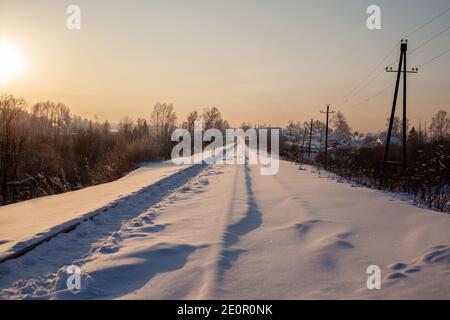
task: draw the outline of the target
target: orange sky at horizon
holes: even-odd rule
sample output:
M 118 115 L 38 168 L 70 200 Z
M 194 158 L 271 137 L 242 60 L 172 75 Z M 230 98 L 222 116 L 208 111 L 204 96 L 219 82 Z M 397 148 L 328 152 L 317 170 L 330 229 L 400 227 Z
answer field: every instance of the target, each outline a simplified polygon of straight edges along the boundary
M 22 0 L 14 1 L 0 0 L 0 42 L 11 44 L 21 54 L 24 64 L 21 72 L 1 85 L 1 92 L 23 97 L 31 104 L 48 100 L 65 103 L 75 115 L 116 123 L 124 116 L 148 118 L 155 103 L 173 103 L 180 122 L 193 110 L 201 111 L 205 106 L 216 106 L 234 127 L 244 122 L 284 126 L 291 120 L 304 122 L 312 118 L 324 121 L 321 111 L 328 103 L 345 114 L 353 130 L 376 132 L 383 130 L 391 107 L 395 74 L 383 73 L 349 102 L 342 104 L 336 103 L 363 79 L 403 35 L 447 8 L 446 1 L 436 0 L 425 3 L 415 0 L 381 1 L 383 30 L 369 31 L 366 27 L 366 9 L 370 2 L 353 0 L 338 4 L 332 1 L 287 0 L 282 3 L 268 0 L 228 1 L 140 1 L 113 3 L 104 0 L 78 1 L 82 16 L 82 30 L 71 31 L 66 28 L 66 8 L 70 3 L 65 1 L 45 0 L 39 2 Z M 440 109 L 450 111 L 450 54 L 421 69 L 419 75 L 410 75 L 408 79 L 408 98 L 409 118 L 413 125 L 427 121 Z M 417 66 L 448 48 L 449 31 L 408 58 L 409 67 Z M 449 14 L 410 38 L 410 48 L 415 47 L 444 28 L 450 21 Z M 409 5 L 411 19 L 399 19 L 398 15 L 405 3 Z M 395 61 L 399 53 L 394 49 L 385 64 Z M 380 95 L 365 101 L 385 88 Z

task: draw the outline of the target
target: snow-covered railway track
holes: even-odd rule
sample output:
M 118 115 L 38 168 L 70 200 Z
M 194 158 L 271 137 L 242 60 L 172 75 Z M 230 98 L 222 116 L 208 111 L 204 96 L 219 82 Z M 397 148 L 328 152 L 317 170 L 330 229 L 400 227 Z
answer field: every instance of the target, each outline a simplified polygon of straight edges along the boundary
M 14 250 L 10 253 L 0 256 L 0 264 L 4 263 L 11 260 L 19 258 L 23 256 L 38 247 L 63 234 L 69 233 L 79 227 L 81 223 L 91 220 L 92 221 L 101 214 L 107 214 L 111 208 L 114 208 L 128 202 L 133 200 L 137 195 L 150 192 L 153 189 L 167 187 L 166 193 L 184 184 L 206 167 L 206 164 L 202 163 L 203 164 L 195 164 L 147 186 L 137 192 L 119 199 L 107 205 L 87 214 L 81 218 L 70 221 L 61 226 L 57 226 L 54 232 L 50 232 L 46 235 L 35 241 L 29 241 L 29 243 L 23 245 L 19 250 Z

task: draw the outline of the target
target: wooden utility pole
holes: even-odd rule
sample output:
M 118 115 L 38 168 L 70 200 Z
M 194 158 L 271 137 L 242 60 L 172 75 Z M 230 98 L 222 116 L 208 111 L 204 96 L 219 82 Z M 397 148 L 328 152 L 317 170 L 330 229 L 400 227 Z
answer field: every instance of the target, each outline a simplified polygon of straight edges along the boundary
M 330 112 L 330 104 L 327 104 L 327 110 L 325 111 L 319 111 L 323 114 L 327 113 L 326 114 L 326 125 L 325 144 L 325 169 L 327 169 L 328 163 L 328 141 L 329 123 L 329 117 L 330 113 L 333 114 L 336 112 L 334 111 L 332 111 Z
M 383 164 L 383 171 L 387 171 L 386 170 L 387 165 L 400 165 L 403 167 L 403 171 L 405 171 L 407 167 L 407 110 L 406 112 L 407 104 L 406 96 L 407 90 L 407 73 L 418 73 L 418 69 L 414 67 L 411 71 L 407 71 L 406 59 L 407 55 L 407 47 L 408 43 L 406 39 L 401 40 L 400 54 L 400 58 L 398 68 L 398 70 L 393 70 L 392 67 L 386 69 L 387 72 L 397 72 L 397 77 L 392 108 L 385 150 Z M 388 161 L 389 150 L 392 134 L 393 125 L 400 83 L 400 78 L 403 73 L 403 113 L 402 156 L 402 162 Z
M 304 130 L 302 143 L 301 148 L 301 163 L 303 163 L 304 159 L 304 151 L 306 136 L 307 132 L 307 128 L 305 124 L 304 125 Z
M 309 144 L 308 153 L 308 163 L 310 163 L 311 153 L 312 137 L 313 123 L 313 119 L 311 119 L 310 130 Z

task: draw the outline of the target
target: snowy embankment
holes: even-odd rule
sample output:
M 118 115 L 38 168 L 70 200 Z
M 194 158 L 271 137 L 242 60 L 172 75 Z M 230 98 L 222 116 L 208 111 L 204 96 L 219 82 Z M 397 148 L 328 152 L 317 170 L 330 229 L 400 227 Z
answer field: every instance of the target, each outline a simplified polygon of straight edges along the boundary
M 0 207 L 0 263 L 11 258 L 22 255 L 35 246 L 46 241 L 55 235 L 71 230 L 85 220 L 91 218 L 116 206 L 118 201 L 126 200 L 131 195 L 150 187 L 158 188 L 161 182 L 173 175 L 182 173 L 185 169 L 189 169 L 191 165 L 176 165 L 171 161 L 146 163 L 122 178 L 113 182 L 89 187 L 76 191 L 34 199 L 11 205 Z M 220 156 L 221 149 L 218 148 L 216 157 Z M 224 147 L 225 152 L 230 146 Z M 180 162 L 187 159 L 179 158 Z M 208 158 L 207 153 L 203 157 Z M 183 180 L 185 175 L 180 176 Z
M 360 298 L 450 298 L 450 216 L 419 208 L 388 194 L 322 178 L 310 170 L 300 170 L 291 163 L 280 161 L 280 172 L 273 176 L 261 176 L 258 165 L 197 165 L 164 180 L 158 188 L 151 187 L 125 197 L 94 219 L 83 222 L 73 231 L 56 237 L 20 258 L 0 264 L 0 298 L 87 299 L 290 299 L 313 298 L 351 299 Z M 72 264 L 82 267 L 82 291 L 72 292 L 66 288 L 66 267 Z M 382 290 L 367 290 L 367 270 L 369 265 L 378 265 L 382 272 Z
M 138 191 L 143 188 L 180 171 L 186 168 L 186 166 L 176 166 L 169 161 L 161 163 L 152 163 L 146 164 L 122 178 L 114 182 L 90 187 L 77 191 L 34 199 L 16 204 L 0 207 L 0 260 L 67 228 L 72 226 L 87 218 L 98 213 L 97 209 L 112 206 L 119 199 Z

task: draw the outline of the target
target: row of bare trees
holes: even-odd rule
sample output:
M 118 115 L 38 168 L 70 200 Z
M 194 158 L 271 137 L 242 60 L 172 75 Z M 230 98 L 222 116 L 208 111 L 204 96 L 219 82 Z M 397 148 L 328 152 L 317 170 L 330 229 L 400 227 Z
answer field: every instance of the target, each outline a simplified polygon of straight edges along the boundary
M 177 117 L 173 105 L 157 103 L 150 114 L 149 120 L 140 118 L 135 121 L 125 116 L 117 126 L 113 126 L 107 121 L 100 123 L 72 115 L 69 108 L 62 103 L 42 102 L 29 107 L 23 99 L 4 94 L 0 99 L 0 204 L 7 204 L 42 196 L 75 190 L 91 185 L 115 180 L 145 161 L 164 160 L 169 158 L 173 144 L 170 133 L 177 127 Z M 204 108 L 202 115 L 197 112 L 189 113 L 187 121 L 181 125 L 191 129 L 193 121 L 202 120 L 204 127 L 224 128 L 228 126 L 217 108 Z
M 396 192 L 403 192 L 411 194 L 416 203 L 445 212 L 450 212 L 450 116 L 446 110 L 440 110 L 435 114 L 429 126 L 423 129 L 420 124 L 418 130 L 414 127 L 409 130 L 410 125 L 407 121 L 408 135 L 407 169 L 405 173 L 399 168 L 394 167 L 385 172 L 383 170 L 384 145 L 377 135 L 368 134 L 352 133 L 349 125 L 343 113 L 339 112 L 333 116 L 329 130 L 343 147 L 329 145 L 328 156 L 328 171 L 338 176 L 369 187 Z M 287 159 L 301 163 L 305 160 L 304 154 L 309 142 L 310 122 L 305 123 L 290 121 L 285 129 L 284 140 L 280 149 L 282 153 Z M 325 129 L 325 124 L 319 121 L 313 121 L 312 134 L 322 142 Z M 322 143 L 320 153 L 310 161 L 321 168 L 325 165 L 324 145 Z M 402 146 L 398 144 L 392 144 L 390 152 L 390 158 L 400 160 L 402 153 Z M 402 134 L 402 121 L 396 116 L 393 123 L 393 135 L 399 139 Z M 367 143 L 345 143 L 353 138 L 362 138 Z
M 366 186 L 390 191 L 410 194 L 416 203 L 444 212 L 450 213 L 450 118 L 446 111 L 440 110 L 433 118 L 430 125 L 425 132 L 421 129 L 417 130 L 413 127 L 408 133 L 407 168 L 405 172 L 399 167 L 389 167 L 387 171 L 383 172 L 382 165 L 384 150 L 384 146 L 380 145 L 376 147 L 357 147 L 329 150 L 328 170 L 339 176 Z M 393 159 L 401 159 L 402 149 L 401 145 L 392 145 L 389 156 Z M 324 153 L 315 158 L 316 164 L 323 166 L 325 162 Z M 398 129 L 394 130 L 394 134 L 401 135 L 401 121 L 397 118 Z

